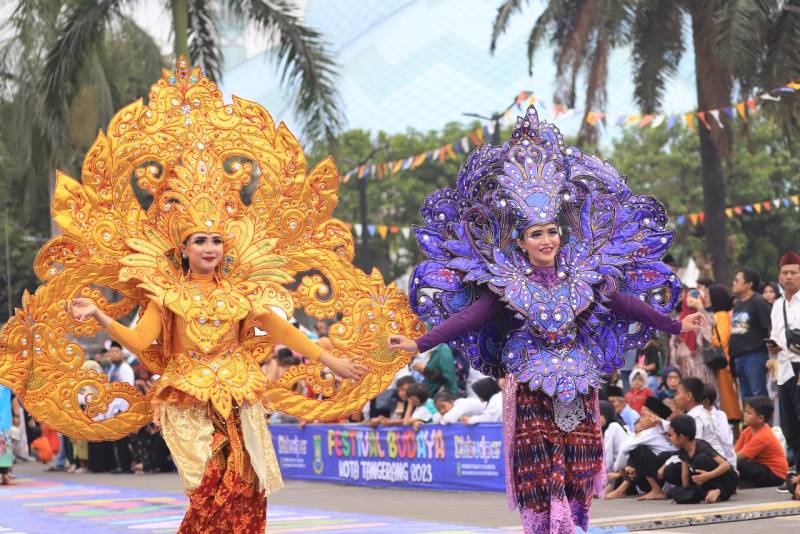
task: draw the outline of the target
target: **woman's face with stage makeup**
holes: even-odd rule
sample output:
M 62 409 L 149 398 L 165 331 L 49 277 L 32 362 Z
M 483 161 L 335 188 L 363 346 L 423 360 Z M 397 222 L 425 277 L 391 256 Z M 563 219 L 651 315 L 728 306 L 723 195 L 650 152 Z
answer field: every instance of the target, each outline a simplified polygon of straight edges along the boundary
M 223 241 L 221 235 L 217 233 L 194 233 L 188 238 L 183 247 L 183 252 L 188 260 L 191 272 L 198 274 L 206 274 L 214 272 L 222 257 L 223 253 Z
M 517 240 L 518 244 L 527 254 L 532 265 L 539 267 L 552 267 L 555 263 L 555 258 L 560 246 L 561 240 L 558 226 L 554 222 L 542 225 L 532 225 L 523 231 L 521 237 Z

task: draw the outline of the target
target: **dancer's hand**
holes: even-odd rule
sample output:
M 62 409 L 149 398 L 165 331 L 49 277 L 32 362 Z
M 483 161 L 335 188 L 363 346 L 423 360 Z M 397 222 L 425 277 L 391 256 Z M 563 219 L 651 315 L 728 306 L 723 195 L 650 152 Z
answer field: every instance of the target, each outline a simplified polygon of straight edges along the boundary
M 82 322 L 91 317 L 95 317 L 98 311 L 98 307 L 93 300 L 88 298 L 79 297 L 72 299 L 67 309 L 74 319 Z
M 682 324 L 681 332 L 694 332 L 700 330 L 705 324 L 705 315 L 701 312 L 697 312 L 684 317 L 681 322 Z
M 366 366 L 341 358 L 333 356 L 327 352 L 323 352 L 319 359 L 320 362 L 331 370 L 336 375 L 344 379 L 360 380 L 366 374 L 368 370 Z
M 418 347 L 415 341 L 406 336 L 398 335 L 388 336 L 388 350 L 401 350 L 414 353 L 419 353 Z

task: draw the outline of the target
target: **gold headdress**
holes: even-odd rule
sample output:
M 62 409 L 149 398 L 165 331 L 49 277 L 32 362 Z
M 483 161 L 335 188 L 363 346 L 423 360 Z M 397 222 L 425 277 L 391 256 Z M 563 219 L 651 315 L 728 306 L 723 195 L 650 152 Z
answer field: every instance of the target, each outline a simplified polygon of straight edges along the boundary
M 152 301 L 190 321 L 188 335 L 202 347 L 211 346 L 220 334 L 217 319 L 240 320 L 253 311 L 281 309 L 290 317 L 298 306 L 317 319 L 343 318 L 331 327 L 332 353 L 364 363 L 370 371 L 360 382 L 337 382 L 318 365 L 297 366 L 270 386 L 265 398 L 277 409 L 306 418 L 325 419 L 352 413 L 385 388 L 397 370 L 407 362 L 407 355 L 387 352 L 385 338 L 392 333 L 419 334 L 422 327 L 408 307 L 406 297 L 392 285 L 386 286 L 377 270 L 367 275 L 352 266 L 354 244 L 347 226 L 331 217 L 336 204 L 339 176 L 330 157 L 308 174 L 302 148 L 283 123 L 277 127 L 262 106 L 236 97 L 226 105 L 217 86 L 180 57 L 175 72 L 166 71 L 152 87 L 147 106 L 140 99 L 117 112 L 105 133 L 100 132 L 85 158 L 80 182 L 58 172 L 52 206 L 53 217 L 64 234 L 51 239 L 40 251 L 33 268 L 45 284 L 23 298 L 23 305 L 0 333 L 0 382 L 13 388 L 33 416 L 72 437 L 94 440 L 115 439 L 131 432 L 151 419 L 150 403 L 130 385 L 108 382 L 104 375 L 82 370 L 83 349 L 73 338 L 94 335 L 100 328 L 95 322 L 77 323 L 66 311 L 66 303 L 75 296 L 91 296 L 108 315 L 119 318 Z M 212 298 L 196 299 L 180 268 L 179 245 L 194 232 L 221 233 L 225 251 L 219 274 L 219 284 Z M 259 362 L 272 353 L 273 343 L 269 336 L 255 336 L 253 325 L 245 325 L 245 346 Z M 171 356 L 161 343 L 139 355 L 143 364 L 155 373 L 161 373 Z M 102 422 L 93 421 L 116 396 L 128 400 L 129 410 Z M 307 399 L 291 391 L 299 379 L 324 396 L 322 400 Z M 78 404 L 78 393 L 89 391 L 82 410 Z M 305 272 L 295 290 L 285 287 Z M 106 296 L 113 293 L 122 296 L 113 302 Z

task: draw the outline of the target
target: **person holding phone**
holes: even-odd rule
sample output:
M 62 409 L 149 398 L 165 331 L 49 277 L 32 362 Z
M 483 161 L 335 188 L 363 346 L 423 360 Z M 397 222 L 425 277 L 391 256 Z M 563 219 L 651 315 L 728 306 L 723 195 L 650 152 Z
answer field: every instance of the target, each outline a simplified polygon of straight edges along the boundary
M 784 287 L 784 293 L 773 305 L 771 316 L 772 324 L 771 338 L 780 349 L 775 360 L 769 361 L 774 365 L 779 391 L 780 425 L 788 444 L 793 449 L 796 472 L 800 466 L 800 351 L 794 350 L 797 346 L 789 341 L 800 343 L 796 336 L 800 330 L 800 255 L 794 252 L 787 252 L 780 260 L 779 282 Z

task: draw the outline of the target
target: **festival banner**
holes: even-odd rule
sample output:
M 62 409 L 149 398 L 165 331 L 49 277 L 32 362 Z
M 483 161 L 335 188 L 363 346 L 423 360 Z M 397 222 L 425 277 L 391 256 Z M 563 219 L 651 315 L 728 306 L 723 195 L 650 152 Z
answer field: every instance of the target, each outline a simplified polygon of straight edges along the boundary
M 417 433 L 410 427 L 390 427 L 374 429 L 366 426 L 342 425 L 307 425 L 302 428 L 292 425 L 269 425 L 282 474 L 285 479 L 311 480 L 343 483 L 352 485 L 463 491 L 505 491 L 505 481 L 501 423 L 472 425 L 423 425 Z

